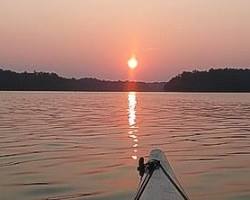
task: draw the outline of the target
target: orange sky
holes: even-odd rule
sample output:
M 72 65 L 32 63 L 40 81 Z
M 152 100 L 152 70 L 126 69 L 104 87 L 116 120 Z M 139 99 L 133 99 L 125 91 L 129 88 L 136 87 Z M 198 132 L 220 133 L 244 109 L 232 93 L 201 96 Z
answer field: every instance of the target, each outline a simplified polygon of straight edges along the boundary
M 218 67 L 231 66 L 246 67 L 250 66 L 250 11 L 250 1 L 246 0 L 0 0 L 0 64 L 6 68 L 20 71 L 29 70 L 54 71 L 61 75 L 79 77 L 89 76 L 104 79 L 128 79 L 127 59 L 134 53 L 139 61 L 139 65 L 134 74 L 136 79 L 149 81 L 156 80 L 167 80 L 172 76 L 184 70 L 201 69 L 206 69 L 211 66 Z

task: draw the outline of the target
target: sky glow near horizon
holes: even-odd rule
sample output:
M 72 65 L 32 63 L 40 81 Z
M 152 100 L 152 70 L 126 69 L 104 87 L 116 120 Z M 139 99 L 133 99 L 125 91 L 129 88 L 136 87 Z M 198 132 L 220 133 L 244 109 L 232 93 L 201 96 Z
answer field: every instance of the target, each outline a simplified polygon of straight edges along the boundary
M 230 66 L 246 68 L 250 67 L 250 11 L 250 1 L 243 0 L 138 0 L 14 0 L 0 0 L 0 66 L 5 69 L 10 69 L 20 71 L 52 71 L 67 77 L 95 77 L 103 79 L 122 80 L 129 79 L 127 61 L 134 54 L 138 60 L 139 64 L 134 73 L 135 80 L 154 81 L 164 81 L 184 70 L 203 69 Z

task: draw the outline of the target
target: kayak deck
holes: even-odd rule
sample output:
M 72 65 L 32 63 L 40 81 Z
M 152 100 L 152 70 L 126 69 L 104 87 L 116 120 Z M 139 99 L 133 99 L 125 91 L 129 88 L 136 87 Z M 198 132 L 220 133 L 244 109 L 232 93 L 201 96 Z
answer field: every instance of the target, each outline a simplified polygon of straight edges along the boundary
M 145 174 L 144 174 L 140 183 L 138 191 L 135 200 L 153 200 L 151 199 L 158 200 L 183 200 L 188 199 L 188 198 L 180 184 L 174 174 L 172 169 L 163 152 L 159 149 L 156 149 L 151 151 L 149 158 L 149 162 L 147 163 L 156 163 L 157 166 L 159 162 L 159 166 L 154 168 L 153 172 L 149 169 L 146 168 Z

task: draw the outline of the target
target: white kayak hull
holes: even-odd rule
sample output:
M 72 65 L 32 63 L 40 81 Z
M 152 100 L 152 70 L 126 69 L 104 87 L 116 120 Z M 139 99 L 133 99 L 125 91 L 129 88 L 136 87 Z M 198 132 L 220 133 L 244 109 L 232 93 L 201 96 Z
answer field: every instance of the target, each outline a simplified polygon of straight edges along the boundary
M 172 169 L 163 152 L 159 149 L 156 149 L 151 151 L 149 158 L 149 162 L 152 161 L 159 161 L 162 167 L 156 168 L 147 182 L 146 178 L 147 180 L 149 176 L 149 170 L 146 170 L 145 174 L 144 174 L 140 183 L 137 195 L 136 200 L 183 200 L 188 199 L 187 196 L 181 186 L 174 174 Z M 139 199 L 138 197 L 138 193 L 142 193 L 139 195 Z

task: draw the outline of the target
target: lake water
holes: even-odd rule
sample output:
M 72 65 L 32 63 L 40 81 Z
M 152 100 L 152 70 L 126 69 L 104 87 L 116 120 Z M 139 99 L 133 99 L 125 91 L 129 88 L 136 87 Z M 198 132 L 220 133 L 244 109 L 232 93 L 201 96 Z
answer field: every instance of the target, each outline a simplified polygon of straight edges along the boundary
M 133 198 L 139 181 L 136 169 L 139 157 L 148 155 L 149 151 L 155 148 L 161 148 L 166 154 L 178 178 L 186 192 L 192 200 L 243 200 L 250 199 L 250 94 L 162 93 L 114 93 L 56 92 L 0 92 L 0 200 L 22 200 L 78 200 L 82 199 L 97 200 L 109 200 L 113 199 L 128 200 Z

